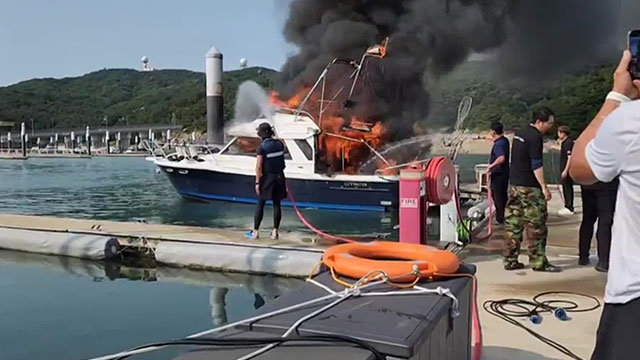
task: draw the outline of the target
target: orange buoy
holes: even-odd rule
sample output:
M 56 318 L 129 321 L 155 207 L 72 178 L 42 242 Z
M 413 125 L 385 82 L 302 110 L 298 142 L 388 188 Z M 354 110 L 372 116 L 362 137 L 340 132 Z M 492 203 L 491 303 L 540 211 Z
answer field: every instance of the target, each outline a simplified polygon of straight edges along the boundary
M 366 243 L 352 243 L 333 246 L 326 251 L 323 256 L 323 263 L 339 274 L 356 279 L 361 278 L 372 271 L 377 270 L 385 272 L 393 282 L 410 282 L 416 279 L 416 273 L 422 278 L 431 278 L 440 274 L 452 274 L 457 272 L 460 262 L 456 255 L 448 251 L 441 250 L 435 247 L 417 244 L 390 242 L 375 242 Z

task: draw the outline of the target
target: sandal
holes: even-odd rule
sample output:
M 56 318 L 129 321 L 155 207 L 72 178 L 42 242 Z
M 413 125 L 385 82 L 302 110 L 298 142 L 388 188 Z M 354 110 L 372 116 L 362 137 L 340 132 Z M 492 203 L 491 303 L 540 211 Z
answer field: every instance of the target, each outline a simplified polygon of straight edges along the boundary
M 259 239 L 259 232 L 257 231 L 253 231 L 253 230 L 245 233 L 245 238 L 255 240 Z
M 274 229 L 271 233 L 270 239 L 271 238 L 273 240 L 278 240 L 279 238 L 279 231 L 276 229 Z

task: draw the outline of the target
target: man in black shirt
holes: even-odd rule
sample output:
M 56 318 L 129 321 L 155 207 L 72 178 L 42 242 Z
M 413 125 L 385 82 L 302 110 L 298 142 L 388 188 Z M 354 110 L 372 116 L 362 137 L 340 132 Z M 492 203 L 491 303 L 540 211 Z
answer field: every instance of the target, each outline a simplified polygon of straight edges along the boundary
M 569 175 L 569 161 L 574 144 L 574 140 L 570 137 L 570 129 L 566 126 L 560 126 L 558 129 L 558 137 L 561 142 L 560 155 L 560 165 L 561 177 L 565 207 L 559 211 L 559 215 L 574 215 L 574 198 L 573 181 Z
M 491 124 L 491 137 L 493 141 L 493 145 L 490 157 L 488 171 L 490 175 L 490 183 L 492 196 L 496 210 L 496 222 L 499 224 L 504 224 L 505 217 L 504 216 L 508 194 L 509 172 L 509 154 L 510 148 L 509 140 L 503 136 L 503 125 L 499 122 L 495 122 Z
M 515 133 L 512 150 L 512 156 L 510 176 L 511 186 L 506 212 L 506 234 L 504 246 L 504 269 L 509 270 L 523 269 L 525 265 L 518 261 L 521 244 L 525 230 L 529 244 L 529 261 L 534 271 L 559 272 L 559 268 L 550 264 L 545 254 L 548 230 L 547 225 L 547 203 L 551 198 L 551 194 L 545 182 L 543 168 L 543 142 L 542 135 L 550 130 L 554 123 L 554 113 L 548 108 L 544 107 L 534 111 L 531 123 Z

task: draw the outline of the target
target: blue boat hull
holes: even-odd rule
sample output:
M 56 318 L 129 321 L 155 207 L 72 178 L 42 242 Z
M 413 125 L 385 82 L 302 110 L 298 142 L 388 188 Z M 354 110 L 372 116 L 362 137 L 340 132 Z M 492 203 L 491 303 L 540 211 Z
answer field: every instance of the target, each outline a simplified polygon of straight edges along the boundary
M 293 206 L 290 200 L 292 196 L 298 207 L 341 210 L 382 211 L 398 207 L 398 182 L 394 181 L 384 182 L 352 182 L 323 180 L 287 179 L 290 198 L 282 203 L 286 206 Z M 186 198 L 207 201 L 213 201 L 218 200 L 245 203 L 256 203 L 257 199 L 254 190 L 254 183 L 255 177 L 251 176 L 206 170 L 182 169 L 174 167 L 160 166 L 180 195 Z

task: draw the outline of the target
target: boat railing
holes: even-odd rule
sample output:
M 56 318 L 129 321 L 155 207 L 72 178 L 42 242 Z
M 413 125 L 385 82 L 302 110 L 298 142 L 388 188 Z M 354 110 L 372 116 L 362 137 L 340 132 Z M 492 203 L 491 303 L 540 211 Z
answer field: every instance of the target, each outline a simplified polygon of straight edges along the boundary
M 302 115 L 309 117 L 311 120 L 315 122 L 315 118 L 308 112 L 307 111 L 290 108 L 284 107 L 279 107 L 278 106 L 277 111 L 285 113 L 289 113 L 293 115 L 296 115 L 296 119 L 297 121 L 297 116 Z

